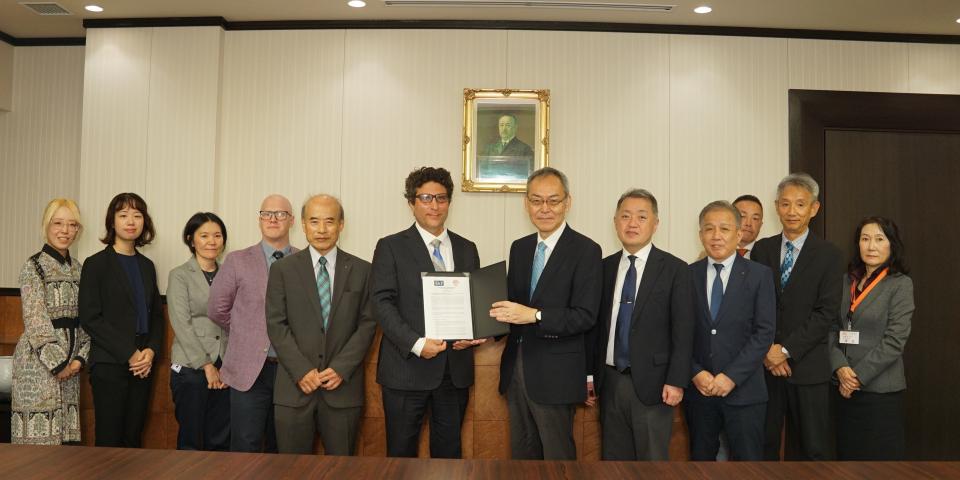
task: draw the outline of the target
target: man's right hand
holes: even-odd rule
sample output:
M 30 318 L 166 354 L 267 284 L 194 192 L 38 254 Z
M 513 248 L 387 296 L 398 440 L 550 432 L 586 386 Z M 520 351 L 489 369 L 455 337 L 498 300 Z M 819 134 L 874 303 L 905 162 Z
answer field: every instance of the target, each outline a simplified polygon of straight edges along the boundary
M 307 395 L 311 394 L 321 386 L 322 382 L 319 371 L 315 368 L 306 373 L 298 382 L 298 385 L 302 392 Z
M 703 370 L 693 377 L 692 381 L 699 392 L 704 396 L 713 396 L 709 392 L 714 379 L 714 377 L 710 372 Z
M 426 359 L 431 359 L 437 356 L 440 352 L 444 351 L 447 347 L 446 341 L 442 340 L 426 338 L 420 356 Z

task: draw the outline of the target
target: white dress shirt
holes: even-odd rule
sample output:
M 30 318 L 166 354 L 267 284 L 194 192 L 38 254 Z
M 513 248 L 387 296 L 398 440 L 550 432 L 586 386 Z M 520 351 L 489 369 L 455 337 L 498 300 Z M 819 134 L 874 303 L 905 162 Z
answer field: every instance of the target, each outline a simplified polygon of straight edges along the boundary
M 557 229 L 546 238 L 542 238 L 538 233 L 538 246 L 540 242 L 544 242 L 546 246 L 544 257 L 544 266 L 546 265 L 567 225 L 565 220 Z
M 444 266 L 444 271 L 451 272 L 455 270 L 455 265 L 453 257 L 453 251 L 448 232 L 445 228 L 439 236 L 435 236 L 420 226 L 419 223 L 414 223 L 424 243 L 430 258 L 434 258 L 432 242 L 438 238 L 441 242 L 439 246 L 440 253 L 443 258 Z M 426 337 L 420 337 L 410 351 L 419 357 L 426 342 Z
M 610 366 L 615 366 L 614 357 L 615 340 L 617 328 L 617 322 L 622 293 L 623 285 L 627 271 L 630 265 L 629 255 L 635 255 L 637 258 L 634 264 L 637 273 L 634 297 L 636 300 L 636 295 L 642 278 L 649 255 L 652 249 L 652 243 L 648 243 L 645 247 L 641 248 L 636 254 L 631 254 L 625 249 L 623 249 L 617 273 L 613 296 L 609 336 L 608 338 L 606 354 L 606 363 Z
M 801 250 L 810 232 L 809 228 L 795 240 L 788 240 L 785 234 L 781 233 L 782 240 L 781 242 L 780 261 L 780 265 L 782 265 L 786 254 L 786 244 L 788 241 L 792 243 L 794 247 L 794 252 L 793 257 L 795 266 Z M 777 275 L 781 274 L 778 270 Z
M 337 257 L 338 249 L 335 245 L 326 255 L 322 255 L 310 244 L 309 249 L 314 271 L 314 279 L 318 276 L 320 267 L 319 260 L 321 256 L 325 257 L 327 259 L 326 268 L 329 278 L 330 284 L 331 302 L 335 278 L 335 268 Z
M 753 249 L 756 242 L 756 240 L 752 242 L 743 247 L 742 248 L 746 250 L 745 255 L 744 253 L 744 258 L 749 259 L 751 259 Z
M 721 261 L 717 261 L 709 257 L 707 258 L 706 285 L 706 293 L 708 309 L 712 306 L 712 286 L 717 274 L 715 264 L 722 264 L 723 266 L 720 273 L 720 277 L 724 293 L 728 284 L 733 264 L 738 253 L 734 252 L 731 256 Z

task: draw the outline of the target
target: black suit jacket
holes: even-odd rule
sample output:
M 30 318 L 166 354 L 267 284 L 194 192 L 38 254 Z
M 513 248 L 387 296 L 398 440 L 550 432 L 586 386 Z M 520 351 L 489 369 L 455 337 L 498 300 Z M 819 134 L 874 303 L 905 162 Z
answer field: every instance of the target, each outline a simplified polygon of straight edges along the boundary
M 789 364 L 793 375 L 786 380 L 796 384 L 815 384 L 829 381 L 831 374 L 827 346 L 827 338 L 830 327 L 838 321 L 844 266 L 841 252 L 837 247 L 810 232 L 796 260 L 785 289 L 780 283 L 780 257 L 782 234 L 757 241 L 751 256 L 752 260 L 766 265 L 771 269 L 777 293 L 777 328 L 774 342 L 783 345 L 790 354 Z
M 121 265 L 112 246 L 108 247 L 86 259 L 82 268 L 79 293 L 79 315 L 81 327 L 90 335 L 92 340 L 90 359 L 92 365 L 98 363 L 126 364 L 137 349 L 135 338 L 137 313 L 126 272 Z M 149 322 L 146 346 L 153 350 L 155 361 L 162 355 L 164 326 L 162 303 L 157 284 L 155 267 L 151 260 L 137 252 L 136 256 L 143 282 Z
M 707 298 L 706 276 L 709 261 L 705 258 L 690 265 L 691 279 L 694 293 L 695 327 L 692 368 L 689 373 L 691 378 L 705 369 L 714 375 L 723 373 L 737 385 L 725 399 L 726 403 L 732 405 L 749 405 L 767 401 L 768 397 L 764 375 L 763 359 L 773 342 L 776 317 L 774 288 L 769 269 L 765 266 L 736 255 L 715 323 L 711 318 Z
M 629 353 L 632 379 L 638 398 L 647 406 L 661 403 L 664 383 L 683 388 L 688 385 L 693 334 L 693 309 L 690 301 L 691 293 L 687 263 L 668 253 L 652 246 L 638 287 L 629 336 Z M 603 259 L 603 289 L 599 316 L 595 326 L 588 335 L 588 374 L 592 374 L 598 389 L 602 386 L 606 370 L 606 354 L 610 337 L 610 326 L 614 308 L 619 309 L 619 304 L 613 306 L 618 270 L 623 254 L 622 250 Z
M 320 388 L 314 394 L 322 397 L 326 403 L 335 408 L 361 407 L 364 402 L 364 370 L 362 363 L 375 334 L 376 324 L 373 318 L 369 292 L 370 264 L 342 250 L 337 250 L 330 316 L 327 329 L 323 327 L 320 301 L 310 249 L 306 248 L 283 258 L 272 265 L 267 286 L 265 309 L 268 335 L 284 370 L 275 375 L 274 404 L 295 407 L 305 406 L 312 397 L 304 394 L 296 384 L 306 373 L 315 368 L 320 371 L 330 367 L 343 378 L 343 382 L 337 389 L 330 391 Z
M 522 351 L 525 384 L 528 397 L 539 404 L 567 404 L 584 402 L 586 395 L 586 368 L 585 335 L 595 324 L 601 293 L 601 249 L 595 242 L 574 230 L 568 225 L 562 233 L 541 274 L 535 292 L 529 293 L 533 259 L 538 239 L 537 233 L 515 240 L 511 246 L 508 277 L 508 300 L 541 310 L 541 321 L 525 325 L 511 325 L 509 337 L 501 358 L 499 392 L 505 393 L 513 375 L 518 348 Z
M 423 298 L 421 272 L 435 272 L 428 250 L 414 224 L 406 230 L 380 239 L 375 250 L 372 265 L 372 294 L 375 316 L 383 331 L 377 367 L 377 382 L 389 388 L 420 391 L 436 389 L 440 384 L 447 367 L 453 384 L 460 389 L 471 386 L 474 380 L 473 351 L 469 349 L 455 351 L 449 343 L 447 349 L 432 359 L 424 359 L 412 353 L 411 349 L 419 338 L 424 337 Z M 469 272 L 480 268 L 478 251 L 474 243 L 448 230 L 456 271 Z

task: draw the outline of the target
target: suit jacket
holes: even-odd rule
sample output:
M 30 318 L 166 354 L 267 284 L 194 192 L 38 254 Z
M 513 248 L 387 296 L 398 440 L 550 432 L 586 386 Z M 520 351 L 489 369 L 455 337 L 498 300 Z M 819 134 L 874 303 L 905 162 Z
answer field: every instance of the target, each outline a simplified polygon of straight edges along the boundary
M 690 265 L 691 278 L 694 293 L 695 325 L 691 378 L 705 369 L 715 375 L 723 373 L 737 385 L 725 399 L 725 403 L 732 405 L 749 405 L 767 401 L 768 396 L 764 375 L 763 359 L 773 342 L 776 318 L 774 285 L 768 267 L 736 255 L 716 321 L 711 320 L 706 285 L 708 259 L 703 259 Z
M 364 401 L 364 370 L 362 363 L 375 334 L 376 324 L 372 314 L 372 305 L 369 300 L 369 284 L 370 264 L 342 250 L 337 251 L 330 315 L 327 328 L 324 329 L 314 267 L 309 247 L 278 261 L 271 267 L 267 286 L 266 303 L 267 332 L 284 370 L 275 377 L 274 404 L 293 407 L 305 406 L 311 397 L 302 393 L 297 383 L 306 373 L 315 368 L 320 371 L 331 368 L 343 378 L 343 383 L 332 392 L 320 388 L 315 393 L 334 408 L 361 407 Z
M 693 308 L 690 301 L 691 293 L 687 263 L 668 253 L 652 246 L 638 287 L 631 324 L 629 339 L 629 353 L 633 385 L 638 398 L 646 405 L 661 404 L 663 385 L 667 384 L 683 388 L 688 386 L 693 335 Z M 619 267 L 622 257 L 622 250 L 603 259 L 603 287 L 598 320 L 587 336 L 587 374 L 592 374 L 598 389 L 602 386 L 606 370 L 606 355 L 610 338 L 611 317 L 615 308 L 619 310 L 619 304 L 613 305 Z
M 190 259 L 170 272 L 166 294 L 169 320 L 175 334 L 171 349 L 171 362 L 196 370 L 208 363 L 214 363 L 225 355 L 228 337 L 224 329 L 210 320 L 207 315 L 210 287 L 194 255 Z
M 515 240 L 511 246 L 508 277 L 508 300 L 541 310 L 541 321 L 524 325 L 511 325 L 508 339 L 501 358 L 499 392 L 505 393 L 512 378 L 518 351 L 522 351 L 522 363 L 527 395 L 537 403 L 558 405 L 584 402 L 586 395 L 586 354 L 585 335 L 595 324 L 600 303 L 602 275 L 601 252 L 599 245 L 567 225 L 542 271 L 536 288 L 531 297 L 530 286 L 533 259 L 538 241 L 537 233 Z
M 410 352 L 418 339 L 424 337 L 423 298 L 421 272 L 435 272 L 433 264 L 419 231 L 413 225 L 408 229 L 378 240 L 372 263 L 372 294 L 375 315 L 383 332 L 377 367 L 377 382 L 389 388 L 420 391 L 436 389 L 442 381 L 445 369 L 449 368 L 452 383 L 459 388 L 466 388 L 474 383 L 473 349 L 453 350 L 452 345 L 432 359 L 424 359 Z M 480 268 L 478 251 L 474 243 L 448 230 L 456 270 L 466 272 Z
M 230 337 L 220 373 L 221 380 L 236 390 L 247 391 L 256 380 L 264 364 L 270 345 L 266 330 L 265 307 L 266 286 L 268 278 L 268 268 L 260 241 L 250 247 L 230 253 L 226 258 L 211 286 L 208 304 L 208 318 L 228 331 Z M 297 252 L 296 248 L 291 246 L 292 252 Z
M 831 374 L 826 345 L 829 330 L 838 320 L 841 286 L 844 267 L 841 253 L 838 248 L 810 232 L 796 260 L 786 287 L 780 284 L 780 257 L 782 234 L 756 241 L 751 259 L 769 267 L 776 287 L 777 295 L 777 328 L 774 342 L 783 345 L 790 354 L 789 364 L 793 373 L 786 381 L 796 384 L 815 384 L 829 381 Z
M 851 279 L 845 274 L 839 322 L 833 325 L 828 340 L 831 361 L 831 368 L 833 372 L 846 365 L 853 369 L 862 385 L 862 391 L 878 393 L 898 392 L 905 389 L 906 385 L 902 355 L 911 330 L 911 321 L 914 310 L 913 281 L 905 274 L 894 274 L 886 277 L 871 291 L 854 312 L 852 319 L 852 328 L 859 332 L 859 345 L 840 345 L 838 341 L 838 331 L 846 328 L 846 317 L 851 303 L 849 287 Z
M 127 273 L 122 267 L 112 246 L 108 246 L 85 260 L 82 268 L 79 292 L 79 317 L 81 326 L 90 336 L 92 340 L 89 360 L 92 365 L 98 363 L 126 364 L 137 349 L 136 338 L 136 323 L 137 313 Z M 156 360 L 162 353 L 164 329 L 162 303 L 157 284 L 155 267 L 151 260 L 137 251 L 136 255 L 144 288 L 148 319 L 147 347 L 154 351 Z
M 494 156 L 510 156 L 533 157 L 534 153 L 532 148 L 529 145 L 515 137 L 502 148 L 500 151 L 500 140 L 489 143 L 484 150 L 483 155 Z

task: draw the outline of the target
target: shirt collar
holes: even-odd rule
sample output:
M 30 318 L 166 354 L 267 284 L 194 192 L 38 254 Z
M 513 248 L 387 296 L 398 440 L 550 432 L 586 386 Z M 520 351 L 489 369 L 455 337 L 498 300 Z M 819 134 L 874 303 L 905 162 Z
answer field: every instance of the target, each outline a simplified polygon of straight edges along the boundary
M 786 249 L 786 244 L 788 241 L 792 243 L 796 250 L 801 250 L 805 242 L 809 235 L 810 231 L 809 226 L 804 233 L 794 240 L 788 240 L 785 234 L 781 234 L 782 240 L 781 245 L 782 249 Z
M 264 240 L 261 240 L 261 247 L 265 257 L 269 259 L 275 251 L 280 251 L 286 256 L 291 253 L 291 246 L 289 244 L 282 249 L 278 250 L 276 249 Z
M 646 263 L 652 249 L 652 241 L 642 248 L 635 254 L 633 254 L 626 250 L 626 248 L 622 249 L 622 257 L 621 262 L 629 262 L 628 256 L 635 255 L 639 261 L 643 263 Z
M 431 242 L 435 239 L 439 239 L 441 242 L 441 244 L 450 245 L 450 241 L 447 229 L 445 227 L 439 236 L 435 236 L 423 228 L 417 223 L 415 221 L 415 225 L 423 241 L 428 247 L 432 247 Z
M 326 255 L 322 255 L 311 245 L 308 247 L 312 261 L 312 265 L 317 265 L 321 256 L 325 257 L 327 261 L 328 268 L 333 269 L 335 265 L 338 251 L 338 247 L 334 246 Z
M 738 247 L 738 249 L 740 248 L 744 249 L 748 251 L 752 251 L 754 246 L 756 242 L 756 240 L 752 242 L 751 242 L 743 247 Z
M 564 221 L 559 228 L 558 228 L 551 234 L 545 239 L 541 237 L 539 233 L 537 234 L 538 242 L 545 242 L 547 249 L 552 250 L 554 249 L 566 227 L 566 222 Z
M 725 259 L 721 260 L 722 261 L 717 261 L 710 257 L 707 257 L 709 265 L 720 264 L 724 265 L 724 270 L 729 272 L 737 256 L 737 252 L 735 252 Z
M 62 265 L 66 265 L 71 264 L 71 259 L 68 250 L 66 257 L 60 254 L 61 253 L 51 246 L 49 244 L 45 243 L 41 251 L 51 256 L 55 260 Z

